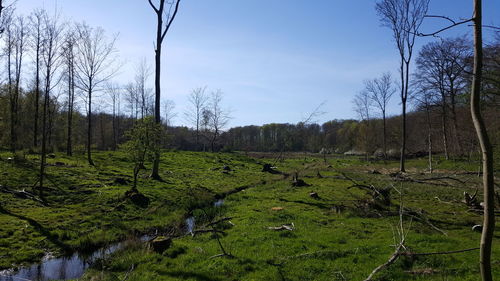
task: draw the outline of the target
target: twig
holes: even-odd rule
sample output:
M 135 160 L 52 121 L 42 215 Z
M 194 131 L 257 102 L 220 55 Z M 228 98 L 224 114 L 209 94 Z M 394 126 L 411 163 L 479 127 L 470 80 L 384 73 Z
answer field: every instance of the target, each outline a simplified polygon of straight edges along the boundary
M 131 268 L 128 270 L 124 277 L 121 281 L 124 281 L 128 279 L 130 273 L 134 270 L 135 264 L 132 264 Z
M 211 222 L 204 227 L 206 227 L 218 224 L 222 222 L 227 221 L 232 219 L 232 217 L 226 217 L 222 218 L 216 221 L 212 222 Z
M 421 253 L 405 252 L 401 252 L 400 255 L 405 256 L 411 256 L 409 257 L 418 256 L 439 255 L 442 255 L 459 253 L 477 250 L 481 249 L 478 247 L 474 248 L 472 248 L 460 250 L 447 251 L 435 252 Z
M 364 281 L 368 281 L 372 280 L 373 276 L 380 271 L 394 263 L 397 260 L 401 253 L 401 248 L 403 248 L 404 241 L 401 241 L 401 242 L 398 246 L 395 251 L 388 260 L 387 262 L 375 268 L 370 274 Z

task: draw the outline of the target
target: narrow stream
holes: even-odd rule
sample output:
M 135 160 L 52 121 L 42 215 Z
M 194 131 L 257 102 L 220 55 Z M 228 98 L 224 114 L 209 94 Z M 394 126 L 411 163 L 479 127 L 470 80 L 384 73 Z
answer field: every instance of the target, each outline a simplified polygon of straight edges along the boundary
M 49 254 L 44 257 L 41 262 L 27 267 L 23 267 L 18 270 L 10 269 L 0 271 L 0 281 L 8 281 L 31 280 L 43 281 L 48 280 L 64 280 L 73 279 L 81 277 L 86 269 L 95 261 L 125 247 L 127 242 L 119 242 L 97 250 L 91 254 L 84 256 L 77 252 L 70 256 L 56 258 Z M 143 242 L 148 241 L 152 236 L 144 235 L 138 239 Z
M 187 217 L 185 221 L 187 229 L 186 234 L 190 234 L 192 235 L 194 234 L 194 230 L 196 225 L 196 221 L 194 216 Z M 224 203 L 224 199 L 219 199 L 215 201 L 214 200 L 213 206 L 216 207 L 221 207 Z
M 28 280 L 33 281 L 66 280 L 79 278 L 84 274 L 85 270 L 91 266 L 98 259 L 103 258 L 117 251 L 126 247 L 126 242 L 122 241 L 97 250 L 89 255 L 83 255 L 77 252 L 70 256 L 60 257 L 55 257 L 48 253 L 40 262 L 26 267 L 22 267 L 18 269 L 9 269 L 0 271 L 0 281 L 22 281 Z M 196 225 L 194 215 L 186 218 L 187 234 L 193 234 Z M 213 203 L 213 207 L 221 207 L 224 203 L 224 199 L 219 199 Z M 153 237 L 145 235 L 138 238 L 142 242 L 148 241 Z

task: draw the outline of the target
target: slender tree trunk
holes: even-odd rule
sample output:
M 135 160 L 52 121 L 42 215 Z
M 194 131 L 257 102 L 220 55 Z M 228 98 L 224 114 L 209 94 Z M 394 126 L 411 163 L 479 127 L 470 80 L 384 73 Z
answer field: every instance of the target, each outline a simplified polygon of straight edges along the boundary
M 36 147 L 38 146 L 38 132 L 39 114 L 40 92 L 40 40 L 38 35 L 37 39 L 36 50 L 36 54 L 35 87 L 35 99 L 34 103 L 35 103 L 34 129 L 33 142 L 33 146 Z
M 431 173 L 433 172 L 432 159 L 432 148 L 433 150 L 432 143 L 432 128 L 430 112 L 429 106 L 427 104 L 426 109 L 427 118 L 428 132 L 428 160 L 429 172 Z
M 113 104 L 112 108 L 113 112 L 112 119 L 113 140 L 113 150 L 116 150 L 117 144 L 117 136 L 116 119 L 116 98 L 113 98 Z
M 74 73 L 73 66 L 70 65 L 68 73 L 68 112 L 67 117 L 68 121 L 67 128 L 67 147 L 66 151 L 68 156 L 72 156 L 72 123 L 73 117 L 74 95 Z M 72 63 L 71 61 L 70 64 Z
M 449 160 L 448 137 L 447 139 L 447 114 L 446 103 L 444 95 L 443 96 L 442 98 L 443 100 L 441 105 L 442 109 L 442 113 L 441 117 L 442 117 L 441 123 L 442 129 L 442 133 L 443 145 L 445 157 L 446 160 Z
M 383 118 L 383 150 L 384 160 L 387 160 L 387 155 L 386 138 L 387 134 L 386 129 L 386 119 L 385 108 L 382 112 Z
M 401 85 L 401 95 L 400 93 L 401 98 L 402 106 L 401 135 L 401 140 L 400 161 L 400 172 L 404 172 L 405 170 L 405 152 L 404 154 L 406 143 L 406 101 L 405 97 L 404 68 L 404 59 L 405 58 L 401 57 L 400 65 Z
M 162 43 L 163 11 L 163 3 L 162 1 L 160 11 L 157 15 L 157 34 L 156 39 L 155 62 L 155 104 L 154 115 L 156 124 L 161 124 L 160 106 L 161 90 L 160 84 L 161 72 L 161 57 Z M 157 180 L 160 180 L 159 172 L 160 152 L 158 149 L 155 154 L 152 167 L 152 171 L 150 177 Z
M 87 158 L 89 165 L 94 166 L 94 163 L 92 159 L 91 152 L 92 126 L 92 112 L 91 108 L 92 104 L 92 81 L 89 81 L 88 98 L 88 105 L 87 130 Z
M 482 39 L 482 5 L 481 0 L 474 0 L 474 59 L 473 78 L 471 92 L 471 112 L 474 125 L 480 145 L 482 154 L 483 170 L 484 202 L 484 218 L 483 227 L 480 245 L 480 270 L 483 281 L 493 281 L 491 269 L 491 249 L 495 224 L 494 203 L 494 186 L 493 163 L 493 150 L 489 139 L 484 121 L 481 115 L 480 102 L 480 95 L 482 75 L 483 54 Z

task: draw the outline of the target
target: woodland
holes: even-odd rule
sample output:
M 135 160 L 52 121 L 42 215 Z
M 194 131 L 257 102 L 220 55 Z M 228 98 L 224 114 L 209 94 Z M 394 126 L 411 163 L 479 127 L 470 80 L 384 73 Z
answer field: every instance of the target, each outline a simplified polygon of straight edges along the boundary
M 351 100 L 357 119 L 316 122 L 326 109 L 322 102 L 300 122 L 231 127 L 232 112 L 226 109 L 223 91 L 195 85 L 186 96 L 190 110 L 178 113 L 172 100 L 160 101 L 167 94 L 161 91 L 162 52 L 168 52 L 168 38 L 183 0 L 144 0 L 156 22 L 155 48 L 150 53 L 154 66 L 142 60 L 135 65 L 134 80 L 124 84 L 114 80 L 121 63 L 118 58 L 117 37 L 90 23 L 67 23 L 43 9 L 34 9 L 27 17 L 16 14 L 16 1 L 0 1 L 0 280 L 401 280 L 493 280 L 500 277 L 500 230 L 497 218 L 500 214 L 500 33 L 499 28 L 482 24 L 481 0 L 474 0 L 473 18 L 461 20 L 428 14 L 429 0 L 379 0 L 373 5 L 384 28 L 393 35 L 394 51 L 400 62 L 397 68 L 360 82 L 363 88 Z M 423 22 L 432 16 L 450 24 L 427 35 L 419 30 Z M 470 25 L 473 32 L 455 37 L 441 37 L 442 32 L 460 25 Z M 398 100 L 402 114 L 387 114 L 390 100 Z M 436 38 L 418 49 L 413 47 L 420 37 Z M 183 118 L 190 126 L 175 126 L 172 118 Z M 483 30 L 493 35 L 484 41 Z

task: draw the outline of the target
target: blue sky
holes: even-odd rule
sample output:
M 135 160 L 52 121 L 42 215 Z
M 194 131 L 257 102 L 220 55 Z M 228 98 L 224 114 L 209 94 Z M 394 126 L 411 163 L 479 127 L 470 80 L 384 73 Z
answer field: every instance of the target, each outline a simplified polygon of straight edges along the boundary
M 335 119 L 356 118 L 351 101 L 354 95 L 363 88 L 363 80 L 373 78 L 388 70 L 397 75 L 398 57 L 389 29 L 381 27 L 374 8 L 375 1 L 362 0 L 182 0 L 178 15 L 164 43 L 162 74 L 162 97 L 175 101 L 178 117 L 172 122 L 176 125 L 187 125 L 183 114 L 187 106 L 187 96 L 193 88 L 205 86 L 212 90 L 220 89 L 225 93 L 224 104 L 231 111 L 232 119 L 229 126 L 256 125 L 273 122 L 296 123 L 304 118 L 322 102 L 327 101 L 322 110 L 327 112 L 316 120 L 320 122 Z M 141 58 L 146 58 L 152 65 L 155 30 L 155 17 L 146 0 L 18 0 L 16 5 L 19 13 L 28 14 L 34 7 L 44 7 L 51 11 L 57 6 L 63 18 L 86 22 L 91 25 L 103 27 L 109 34 L 119 33 L 117 44 L 121 60 L 125 63 L 115 80 L 120 83 L 126 83 L 134 77 L 134 67 Z M 457 19 L 472 17 L 472 0 L 431 0 L 429 14 L 444 15 Z M 500 26 L 500 0 L 487 0 L 482 2 L 484 7 L 484 24 Z M 427 20 L 423 31 L 433 31 L 446 23 L 439 20 Z M 454 36 L 460 34 L 470 34 L 472 27 L 464 26 L 446 33 L 442 36 Z M 400 113 L 396 94 L 390 107 L 390 114 Z M 433 38 L 423 38 L 418 41 L 417 52 L 420 46 Z M 149 82 L 152 88 L 153 82 L 152 76 Z M 485 30 L 486 37 L 491 33 Z

